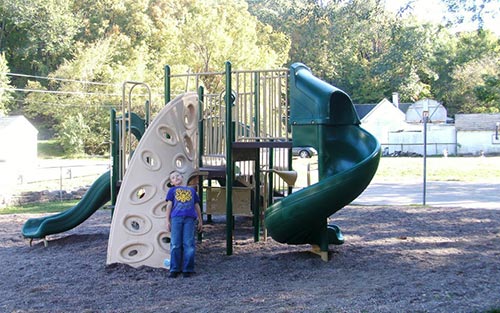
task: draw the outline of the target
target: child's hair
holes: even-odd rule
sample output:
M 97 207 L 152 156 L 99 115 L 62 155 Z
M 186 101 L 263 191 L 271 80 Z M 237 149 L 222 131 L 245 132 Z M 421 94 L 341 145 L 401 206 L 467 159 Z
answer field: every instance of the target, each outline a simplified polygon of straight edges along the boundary
M 173 170 L 169 173 L 168 177 L 170 177 L 173 173 L 177 173 L 182 176 L 182 174 L 177 170 Z

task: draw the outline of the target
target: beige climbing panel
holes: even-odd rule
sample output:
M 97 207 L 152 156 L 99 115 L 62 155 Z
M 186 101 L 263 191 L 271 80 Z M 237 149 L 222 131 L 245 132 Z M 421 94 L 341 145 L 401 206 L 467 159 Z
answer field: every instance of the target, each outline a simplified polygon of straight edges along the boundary
M 133 267 L 146 266 L 159 268 L 163 267 L 164 258 L 170 258 L 170 235 L 166 230 L 166 207 L 165 196 L 168 190 L 169 173 L 175 169 L 183 175 L 185 184 L 196 169 L 197 161 L 197 124 L 198 98 L 195 93 L 187 93 L 176 98 L 164 107 L 148 128 L 134 153 L 124 177 L 117 199 L 112 221 L 108 245 L 107 264 L 118 263 L 128 264 Z

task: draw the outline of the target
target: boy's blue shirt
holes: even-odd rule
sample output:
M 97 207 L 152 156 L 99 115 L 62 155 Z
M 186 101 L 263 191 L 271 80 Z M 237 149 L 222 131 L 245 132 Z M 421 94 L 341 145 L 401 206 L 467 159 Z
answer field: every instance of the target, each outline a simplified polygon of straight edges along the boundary
M 171 217 L 181 216 L 185 216 L 192 217 L 196 219 L 197 215 L 195 207 L 195 203 L 200 203 L 200 200 L 194 188 L 186 186 L 174 186 L 168 190 L 166 197 L 166 201 L 172 201 L 172 206 Z

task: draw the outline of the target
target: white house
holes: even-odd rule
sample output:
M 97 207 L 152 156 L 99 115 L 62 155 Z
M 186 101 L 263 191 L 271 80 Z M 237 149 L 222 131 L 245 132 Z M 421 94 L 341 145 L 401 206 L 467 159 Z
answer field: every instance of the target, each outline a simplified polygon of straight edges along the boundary
M 447 121 L 447 110 L 442 104 L 437 101 L 429 99 L 423 99 L 414 103 L 410 106 L 406 112 L 406 122 L 411 123 L 422 123 L 423 119 L 423 114 L 424 108 L 428 110 L 429 117 L 428 121 L 433 124 L 446 123 Z
M 470 154 L 477 155 L 493 153 L 498 154 L 500 153 L 500 114 L 455 114 L 455 122 L 458 154 Z
M 368 104 L 354 105 L 362 122 L 361 126 L 375 136 L 379 141 L 385 153 L 392 153 L 398 151 L 422 154 L 424 153 L 424 139 L 423 112 L 424 108 L 428 110 L 429 116 L 427 127 L 427 155 L 438 155 L 446 153 L 452 154 L 456 154 L 456 133 L 454 125 L 446 124 L 447 120 L 447 111 L 445 107 L 437 101 L 428 99 L 424 99 L 412 104 L 404 103 L 400 105 L 397 94 L 393 94 L 393 103 L 384 98 L 378 105 Z
M 36 165 L 37 157 L 37 142 L 38 130 L 23 116 L 9 116 L 5 117 L 0 117 L 0 161 L 6 162 L 14 166 Z
M 426 148 L 427 155 L 439 155 L 448 154 L 453 155 L 457 154 L 456 145 L 456 135 L 455 126 L 451 124 L 437 124 L 427 123 L 427 129 Z M 414 125 L 415 129 L 410 131 L 393 132 L 389 133 L 390 152 L 397 151 L 419 153 L 417 154 L 424 155 L 424 124 L 422 123 L 417 125 Z
M 23 116 L 14 116 L 0 117 L 0 206 L 5 198 L 10 197 L 10 192 L 17 179 L 17 176 L 22 173 L 34 169 L 37 163 L 37 142 L 38 130 Z
M 384 99 L 375 105 L 371 104 L 359 104 L 355 105 L 356 110 L 361 121 L 361 127 L 363 128 L 372 134 L 383 144 L 389 143 L 389 132 L 401 131 L 408 128 L 409 126 L 405 121 L 405 113 L 388 100 Z

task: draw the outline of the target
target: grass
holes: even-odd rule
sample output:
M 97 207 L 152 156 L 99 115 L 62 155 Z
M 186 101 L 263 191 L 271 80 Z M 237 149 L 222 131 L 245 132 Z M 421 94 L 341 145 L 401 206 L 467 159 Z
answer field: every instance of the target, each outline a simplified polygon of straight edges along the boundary
M 68 200 L 64 201 L 60 201 L 46 202 L 25 204 L 20 206 L 9 206 L 0 209 L 0 215 L 7 214 L 32 213 L 57 213 L 65 210 L 75 205 L 80 200 Z
M 38 157 L 43 159 L 54 158 L 62 158 L 66 156 L 62 147 L 55 139 L 50 139 L 52 140 L 39 140 L 38 143 L 37 147 L 38 151 Z
M 69 154 L 65 152 L 63 148 L 56 139 L 51 139 L 49 140 L 39 140 L 37 144 L 38 154 L 38 158 L 43 159 L 95 159 L 100 160 L 104 158 L 110 158 L 107 156 L 100 157 L 100 156 L 93 157 L 86 154 Z
M 448 181 L 471 182 L 496 182 L 500 176 L 500 157 L 428 157 L 426 160 L 426 178 L 430 181 Z M 401 157 L 385 157 L 381 159 L 379 167 L 374 179 L 385 181 L 417 180 L 422 178 L 424 166 L 422 157 L 417 158 Z
M 426 157 L 426 177 L 427 181 L 446 181 L 469 182 L 498 182 L 498 177 L 500 177 L 500 157 L 497 156 L 493 157 Z M 419 181 L 423 179 L 423 157 L 382 157 L 379 166 L 373 181 L 391 182 L 406 181 Z M 317 161 L 316 157 L 309 159 L 294 159 L 294 168 L 299 171 L 298 186 L 302 187 L 306 186 L 305 179 L 306 174 L 305 165 L 309 162 L 313 163 Z M 317 166 L 312 166 L 312 168 L 317 168 Z

